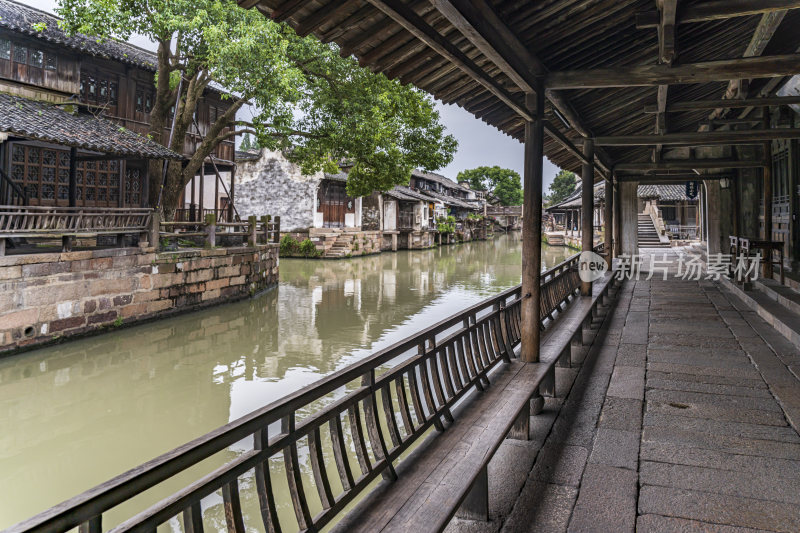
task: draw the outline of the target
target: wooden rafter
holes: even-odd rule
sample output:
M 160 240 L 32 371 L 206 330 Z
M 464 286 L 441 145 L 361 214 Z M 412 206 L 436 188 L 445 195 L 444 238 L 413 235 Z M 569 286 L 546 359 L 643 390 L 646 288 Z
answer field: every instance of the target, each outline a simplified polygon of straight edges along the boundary
M 695 145 L 699 146 L 714 145 L 724 145 L 745 144 L 780 139 L 789 139 L 800 138 L 800 129 L 790 129 L 752 130 L 670 133 L 663 135 L 643 135 L 611 136 L 595 137 L 595 145 L 606 146 L 652 146 L 660 144 L 665 145 Z
M 451 62 L 492 93 L 514 111 L 529 121 L 535 119 L 524 105 L 505 88 L 478 66 L 447 39 L 428 25 L 423 18 L 418 15 L 404 3 L 398 0 L 367 0 L 373 5 L 421 41 Z
M 800 0 L 718 0 L 687 7 L 679 12 L 676 20 L 677 24 L 682 24 L 715 20 L 766 13 L 780 10 L 800 8 Z M 636 14 L 636 25 L 638 29 L 659 27 L 660 19 L 659 11 L 647 11 Z
M 716 109 L 721 107 L 726 108 L 740 108 L 791 105 L 800 104 L 800 96 L 789 96 L 785 97 L 752 98 L 736 100 L 700 100 L 680 102 L 675 102 L 667 106 L 666 113 Z M 645 106 L 644 113 L 658 113 L 657 106 Z
M 521 89 L 526 92 L 533 92 L 537 78 L 549 72 L 543 62 L 531 52 L 485 0 L 431 0 L 436 9 L 474 45 Z M 585 137 L 592 137 L 591 132 L 586 126 L 566 97 L 558 92 L 550 91 L 546 96 L 554 108 L 562 115 L 569 125 Z M 551 124 L 545 124 L 548 134 L 574 155 L 582 162 L 586 162 L 583 153 L 575 148 L 569 140 Z M 606 155 L 597 154 L 600 165 L 608 177 L 609 164 Z
M 656 86 L 666 84 L 693 84 L 744 78 L 760 78 L 781 77 L 800 73 L 800 55 L 790 54 L 777 56 L 757 57 L 715 61 L 672 66 L 666 65 L 653 65 L 556 72 L 552 72 L 545 77 L 545 86 L 549 89 L 581 89 L 644 86 Z

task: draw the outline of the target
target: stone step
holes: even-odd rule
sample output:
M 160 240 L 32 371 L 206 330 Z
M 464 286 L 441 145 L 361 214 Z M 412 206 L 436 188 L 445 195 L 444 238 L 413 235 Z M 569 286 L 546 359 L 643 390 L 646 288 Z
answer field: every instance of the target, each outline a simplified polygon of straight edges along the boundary
M 738 296 L 762 318 L 793 344 L 800 349 L 800 313 L 797 309 L 798 303 L 795 296 L 788 298 L 786 292 L 775 287 L 778 282 L 773 283 L 769 280 L 758 280 L 755 284 L 756 288 L 745 289 L 729 280 L 723 278 L 722 282 Z
M 754 283 L 754 287 L 778 303 L 796 314 L 800 315 L 800 293 L 789 287 L 782 285 L 776 280 L 760 278 Z

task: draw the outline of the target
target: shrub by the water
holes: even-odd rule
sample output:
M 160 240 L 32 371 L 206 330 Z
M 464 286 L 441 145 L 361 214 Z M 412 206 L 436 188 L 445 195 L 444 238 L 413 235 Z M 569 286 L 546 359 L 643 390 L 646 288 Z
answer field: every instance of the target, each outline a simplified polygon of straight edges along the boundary
M 299 250 L 299 246 L 297 241 L 288 234 L 281 239 L 280 244 L 280 255 L 284 256 L 288 256 L 292 255 L 297 254 Z
M 302 256 L 307 257 L 318 257 L 319 253 L 314 243 L 309 239 L 304 239 L 299 245 L 299 252 Z

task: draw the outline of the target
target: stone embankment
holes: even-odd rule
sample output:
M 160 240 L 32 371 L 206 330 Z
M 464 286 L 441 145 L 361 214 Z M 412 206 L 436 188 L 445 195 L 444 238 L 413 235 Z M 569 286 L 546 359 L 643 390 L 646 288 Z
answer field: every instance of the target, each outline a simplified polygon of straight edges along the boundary
M 254 247 L 195 249 L 176 252 L 157 252 L 153 249 L 125 248 L 9 256 L 0 258 L 0 354 L 150 319 L 244 298 L 278 284 L 278 244 L 267 244 Z

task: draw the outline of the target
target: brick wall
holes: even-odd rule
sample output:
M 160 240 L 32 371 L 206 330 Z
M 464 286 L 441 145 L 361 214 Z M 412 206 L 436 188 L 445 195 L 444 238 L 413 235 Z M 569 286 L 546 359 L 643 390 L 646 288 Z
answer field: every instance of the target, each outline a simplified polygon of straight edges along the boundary
M 0 354 L 73 336 L 96 332 L 103 329 L 243 298 L 276 284 L 278 280 L 278 244 L 268 244 L 252 248 L 244 247 L 157 253 L 151 249 L 126 248 L 0 257 Z

